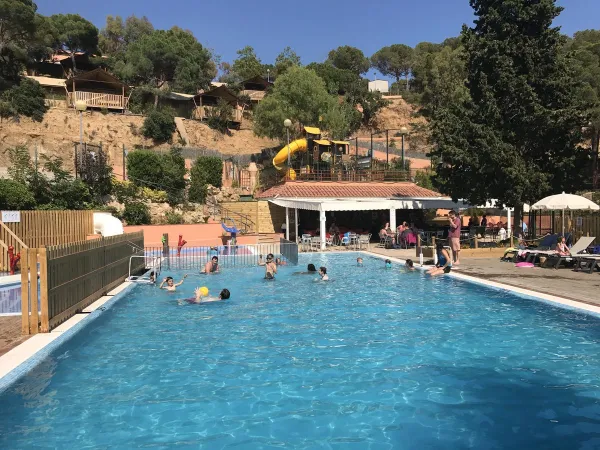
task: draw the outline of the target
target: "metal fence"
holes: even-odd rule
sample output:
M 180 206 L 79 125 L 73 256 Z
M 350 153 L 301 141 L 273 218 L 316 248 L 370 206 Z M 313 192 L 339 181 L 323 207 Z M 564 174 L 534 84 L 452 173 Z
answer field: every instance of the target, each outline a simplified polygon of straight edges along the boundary
M 132 256 L 143 256 L 143 232 L 136 232 L 122 235 L 87 241 L 29 250 L 25 259 L 22 263 L 22 330 L 24 334 L 35 334 L 39 331 L 47 332 L 74 315 L 124 281 L 129 274 L 130 260 Z M 144 258 L 133 258 L 132 269 L 143 270 Z M 38 265 L 40 285 L 39 294 L 40 311 L 38 313 L 38 291 L 35 287 L 38 274 Z
M 214 256 L 218 257 L 220 266 L 224 268 L 257 266 L 262 257 L 263 262 L 267 254 L 273 254 L 275 258 L 280 258 L 289 264 L 298 264 L 298 244 L 281 238 L 279 242 L 243 245 L 207 246 L 173 248 L 166 245 L 162 247 L 145 247 L 146 260 L 155 260 L 162 258 L 161 265 L 163 269 L 174 270 L 200 271 L 209 260 Z

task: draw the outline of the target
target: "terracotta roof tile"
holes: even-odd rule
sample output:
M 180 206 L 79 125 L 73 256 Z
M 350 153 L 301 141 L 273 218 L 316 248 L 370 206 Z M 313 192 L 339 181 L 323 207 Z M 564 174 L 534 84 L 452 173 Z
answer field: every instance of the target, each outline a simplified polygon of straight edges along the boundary
M 258 195 L 258 198 L 272 198 L 276 197 L 291 198 L 315 198 L 319 197 L 330 198 L 380 198 L 403 197 L 414 197 L 418 198 L 431 197 L 441 197 L 439 193 L 420 187 L 413 183 L 407 182 L 378 182 L 372 183 L 364 182 L 360 183 L 328 182 L 286 182 L 285 184 L 279 185 L 271 188 Z

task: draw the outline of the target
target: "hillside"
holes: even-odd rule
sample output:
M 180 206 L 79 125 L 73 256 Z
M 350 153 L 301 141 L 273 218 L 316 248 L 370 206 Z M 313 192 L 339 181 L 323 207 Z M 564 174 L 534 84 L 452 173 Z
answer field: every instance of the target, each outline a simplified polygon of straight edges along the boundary
M 375 130 L 398 129 L 404 126 L 409 127 L 411 123 L 426 123 L 426 120 L 422 116 L 416 117 L 414 115 L 417 109 L 415 106 L 408 103 L 400 96 L 392 96 L 388 97 L 384 97 L 391 103 L 382 109 L 376 116 L 373 127 Z
M 60 108 L 51 108 L 40 124 L 27 118 L 22 118 L 19 122 L 3 121 L 0 125 L 0 167 L 6 167 L 8 163 L 4 150 L 17 145 L 27 145 L 33 155 L 36 144 L 39 153 L 61 156 L 66 162 L 67 167 L 72 167 L 74 143 L 79 141 L 79 117 L 74 111 Z M 101 113 L 87 111 L 83 118 L 84 140 L 91 143 L 101 143 L 108 152 L 113 165 L 121 165 L 123 144 L 127 149 L 132 149 L 136 146 L 153 147 L 152 141 L 144 138 L 141 134 L 144 118 L 140 116 Z M 197 121 L 185 120 L 184 122 L 189 140 L 189 147 L 217 150 L 225 154 L 247 154 L 258 153 L 264 148 L 273 147 L 277 142 L 255 136 L 251 130 L 245 129 L 238 131 L 232 130 L 230 135 L 224 135 Z M 173 139 L 174 144 L 180 143 L 179 134 L 175 133 Z M 164 144 L 158 147 L 169 148 L 170 144 Z

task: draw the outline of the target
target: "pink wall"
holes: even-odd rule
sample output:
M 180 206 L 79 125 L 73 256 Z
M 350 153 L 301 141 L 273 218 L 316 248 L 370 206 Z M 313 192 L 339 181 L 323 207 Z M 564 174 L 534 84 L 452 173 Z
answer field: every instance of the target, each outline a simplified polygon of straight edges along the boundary
M 180 233 L 187 242 L 186 246 L 216 246 L 222 244 L 221 237 L 223 230 L 220 223 L 210 223 L 209 224 L 165 225 L 124 226 L 125 233 L 140 231 L 144 230 L 144 241 L 146 247 L 158 247 L 163 245 L 161 241 L 163 233 L 168 233 L 169 237 L 169 246 L 176 247 Z M 238 244 L 253 244 L 257 243 L 257 236 L 238 236 L 237 240 Z

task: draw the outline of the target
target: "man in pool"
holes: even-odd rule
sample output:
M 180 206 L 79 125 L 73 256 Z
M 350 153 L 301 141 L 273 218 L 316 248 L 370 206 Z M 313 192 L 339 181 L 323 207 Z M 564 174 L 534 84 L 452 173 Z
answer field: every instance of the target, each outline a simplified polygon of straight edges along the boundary
M 363 258 L 359 257 L 358 257 L 356 261 L 357 261 L 357 266 L 362 267 L 363 265 Z
M 274 260 L 274 255 L 270 253 L 266 257 L 266 262 L 263 262 L 262 255 L 259 255 L 259 259 L 258 266 L 265 266 L 265 279 L 274 280 L 274 276 L 277 272 L 277 266 Z
M 159 287 L 160 289 L 164 289 L 171 292 L 174 292 L 178 286 L 182 285 L 185 279 L 186 277 L 187 279 L 187 274 L 185 274 L 180 282 L 176 284 L 174 282 L 173 277 L 166 277 L 162 282 Z
M 213 273 L 218 273 L 220 272 L 220 268 L 218 262 L 218 258 L 217 256 L 213 256 L 210 261 L 207 262 L 201 272 L 202 273 L 208 274 Z
M 321 277 L 321 281 L 328 281 L 329 279 L 328 275 L 327 274 L 327 268 L 322 266 L 319 270 L 319 274 Z

